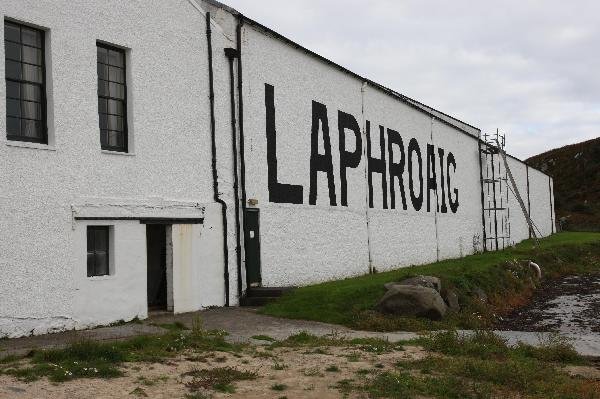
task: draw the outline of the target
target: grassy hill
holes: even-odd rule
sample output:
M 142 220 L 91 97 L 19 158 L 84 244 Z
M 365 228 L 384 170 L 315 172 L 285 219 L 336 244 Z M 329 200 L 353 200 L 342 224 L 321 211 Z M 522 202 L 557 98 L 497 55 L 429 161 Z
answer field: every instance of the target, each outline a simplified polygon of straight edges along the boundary
M 591 231 L 600 231 L 600 137 L 595 139 L 551 150 L 527 159 L 526 163 L 548 174 L 554 178 L 555 206 L 558 220 L 563 217 L 567 218 L 566 229 L 570 230 Z

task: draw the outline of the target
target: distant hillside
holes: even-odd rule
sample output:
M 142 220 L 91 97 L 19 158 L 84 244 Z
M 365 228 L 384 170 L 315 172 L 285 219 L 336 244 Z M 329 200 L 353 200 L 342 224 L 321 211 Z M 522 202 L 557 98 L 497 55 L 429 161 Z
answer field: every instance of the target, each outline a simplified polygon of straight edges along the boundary
M 600 231 L 600 137 L 595 139 L 563 147 L 546 152 L 528 159 L 526 163 L 554 177 L 555 204 L 557 219 L 567 218 L 566 229 L 571 230 L 587 230 Z

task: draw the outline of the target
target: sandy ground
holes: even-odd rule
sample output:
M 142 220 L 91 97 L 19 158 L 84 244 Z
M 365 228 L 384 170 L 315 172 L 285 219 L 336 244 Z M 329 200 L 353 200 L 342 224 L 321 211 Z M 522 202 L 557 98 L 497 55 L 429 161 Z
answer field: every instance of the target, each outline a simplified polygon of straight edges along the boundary
M 188 353 L 159 364 L 136 363 L 126 365 L 125 377 L 108 380 L 98 379 L 82 379 L 53 385 L 46 378 L 29 384 L 7 376 L 0 376 L 0 399 L 77 398 L 131 398 L 138 397 L 161 398 L 183 398 L 192 391 L 184 385 L 193 379 L 183 374 L 192 370 L 222 367 L 233 367 L 241 370 L 255 372 L 258 376 L 255 380 L 234 382 L 236 392 L 232 394 L 214 393 L 213 398 L 251 399 L 256 398 L 305 398 L 326 399 L 344 397 L 336 385 L 343 380 L 353 380 L 359 382 L 373 372 L 393 368 L 394 363 L 402 359 L 420 359 L 427 353 L 416 347 L 406 347 L 402 350 L 378 355 L 355 348 L 328 347 L 318 351 L 314 348 L 278 348 L 266 351 L 263 347 L 249 347 L 237 357 L 229 353 L 214 352 L 209 354 L 196 355 Z M 276 384 L 284 384 L 286 388 L 280 391 L 271 388 Z M 348 398 L 364 398 L 359 393 L 353 393 Z M 336 366 L 340 371 L 326 371 L 329 366 Z

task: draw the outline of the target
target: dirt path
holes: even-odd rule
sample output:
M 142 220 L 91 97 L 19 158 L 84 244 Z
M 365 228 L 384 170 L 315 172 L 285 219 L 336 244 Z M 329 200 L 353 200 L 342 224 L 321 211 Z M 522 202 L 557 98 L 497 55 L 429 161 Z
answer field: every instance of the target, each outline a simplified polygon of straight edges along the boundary
M 131 323 L 119 326 L 105 327 L 89 330 L 65 332 L 40 336 L 28 337 L 0 341 L 0 359 L 5 356 L 14 355 L 23 356 L 33 349 L 52 348 L 62 348 L 72 343 L 84 340 L 105 341 L 112 341 L 130 338 L 141 335 L 150 335 L 163 334 L 167 332 L 158 325 L 179 322 L 191 328 L 194 322 L 200 321 L 206 330 L 223 330 L 228 332 L 228 340 L 234 342 L 253 342 L 251 337 L 258 334 L 264 334 L 281 341 L 292 335 L 305 331 L 318 336 L 328 335 L 332 333 L 341 334 L 348 338 L 369 338 L 373 337 L 385 339 L 393 342 L 416 338 L 419 334 L 408 332 L 394 332 L 384 333 L 352 330 L 343 326 L 311 321 L 284 319 L 259 314 L 254 308 L 232 307 L 211 309 L 199 312 L 173 315 L 169 313 L 154 315 L 138 324 Z
M 358 382 L 377 372 L 394 369 L 394 364 L 401 360 L 419 360 L 427 354 L 417 347 L 405 347 L 400 351 L 379 354 L 367 352 L 354 348 L 339 347 L 313 348 L 280 348 L 269 350 L 259 347 L 249 349 L 239 354 L 216 352 L 203 356 L 183 355 L 162 363 L 139 363 L 127 365 L 124 377 L 107 380 L 100 379 L 88 380 L 83 379 L 54 384 L 45 379 L 30 383 L 21 382 L 12 377 L 0 375 L 0 399 L 26 399 L 51 398 L 55 399 L 88 398 L 102 399 L 146 397 L 164 399 L 193 397 L 198 398 L 229 398 L 234 399 L 287 398 L 327 399 L 342 398 L 343 383 L 351 381 Z M 196 386 L 193 376 L 185 375 L 196 370 L 222 368 L 229 368 L 256 374 L 256 378 L 248 381 L 238 381 L 233 384 L 234 391 L 214 393 Z M 357 398 L 356 394 L 350 394 L 347 398 Z

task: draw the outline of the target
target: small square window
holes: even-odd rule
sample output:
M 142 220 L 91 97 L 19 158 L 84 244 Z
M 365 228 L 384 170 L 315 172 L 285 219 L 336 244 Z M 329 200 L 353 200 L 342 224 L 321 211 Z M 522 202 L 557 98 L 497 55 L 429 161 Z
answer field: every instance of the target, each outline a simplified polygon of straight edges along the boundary
M 87 226 L 87 277 L 105 276 L 110 274 L 109 259 L 110 258 L 109 251 L 110 226 Z

